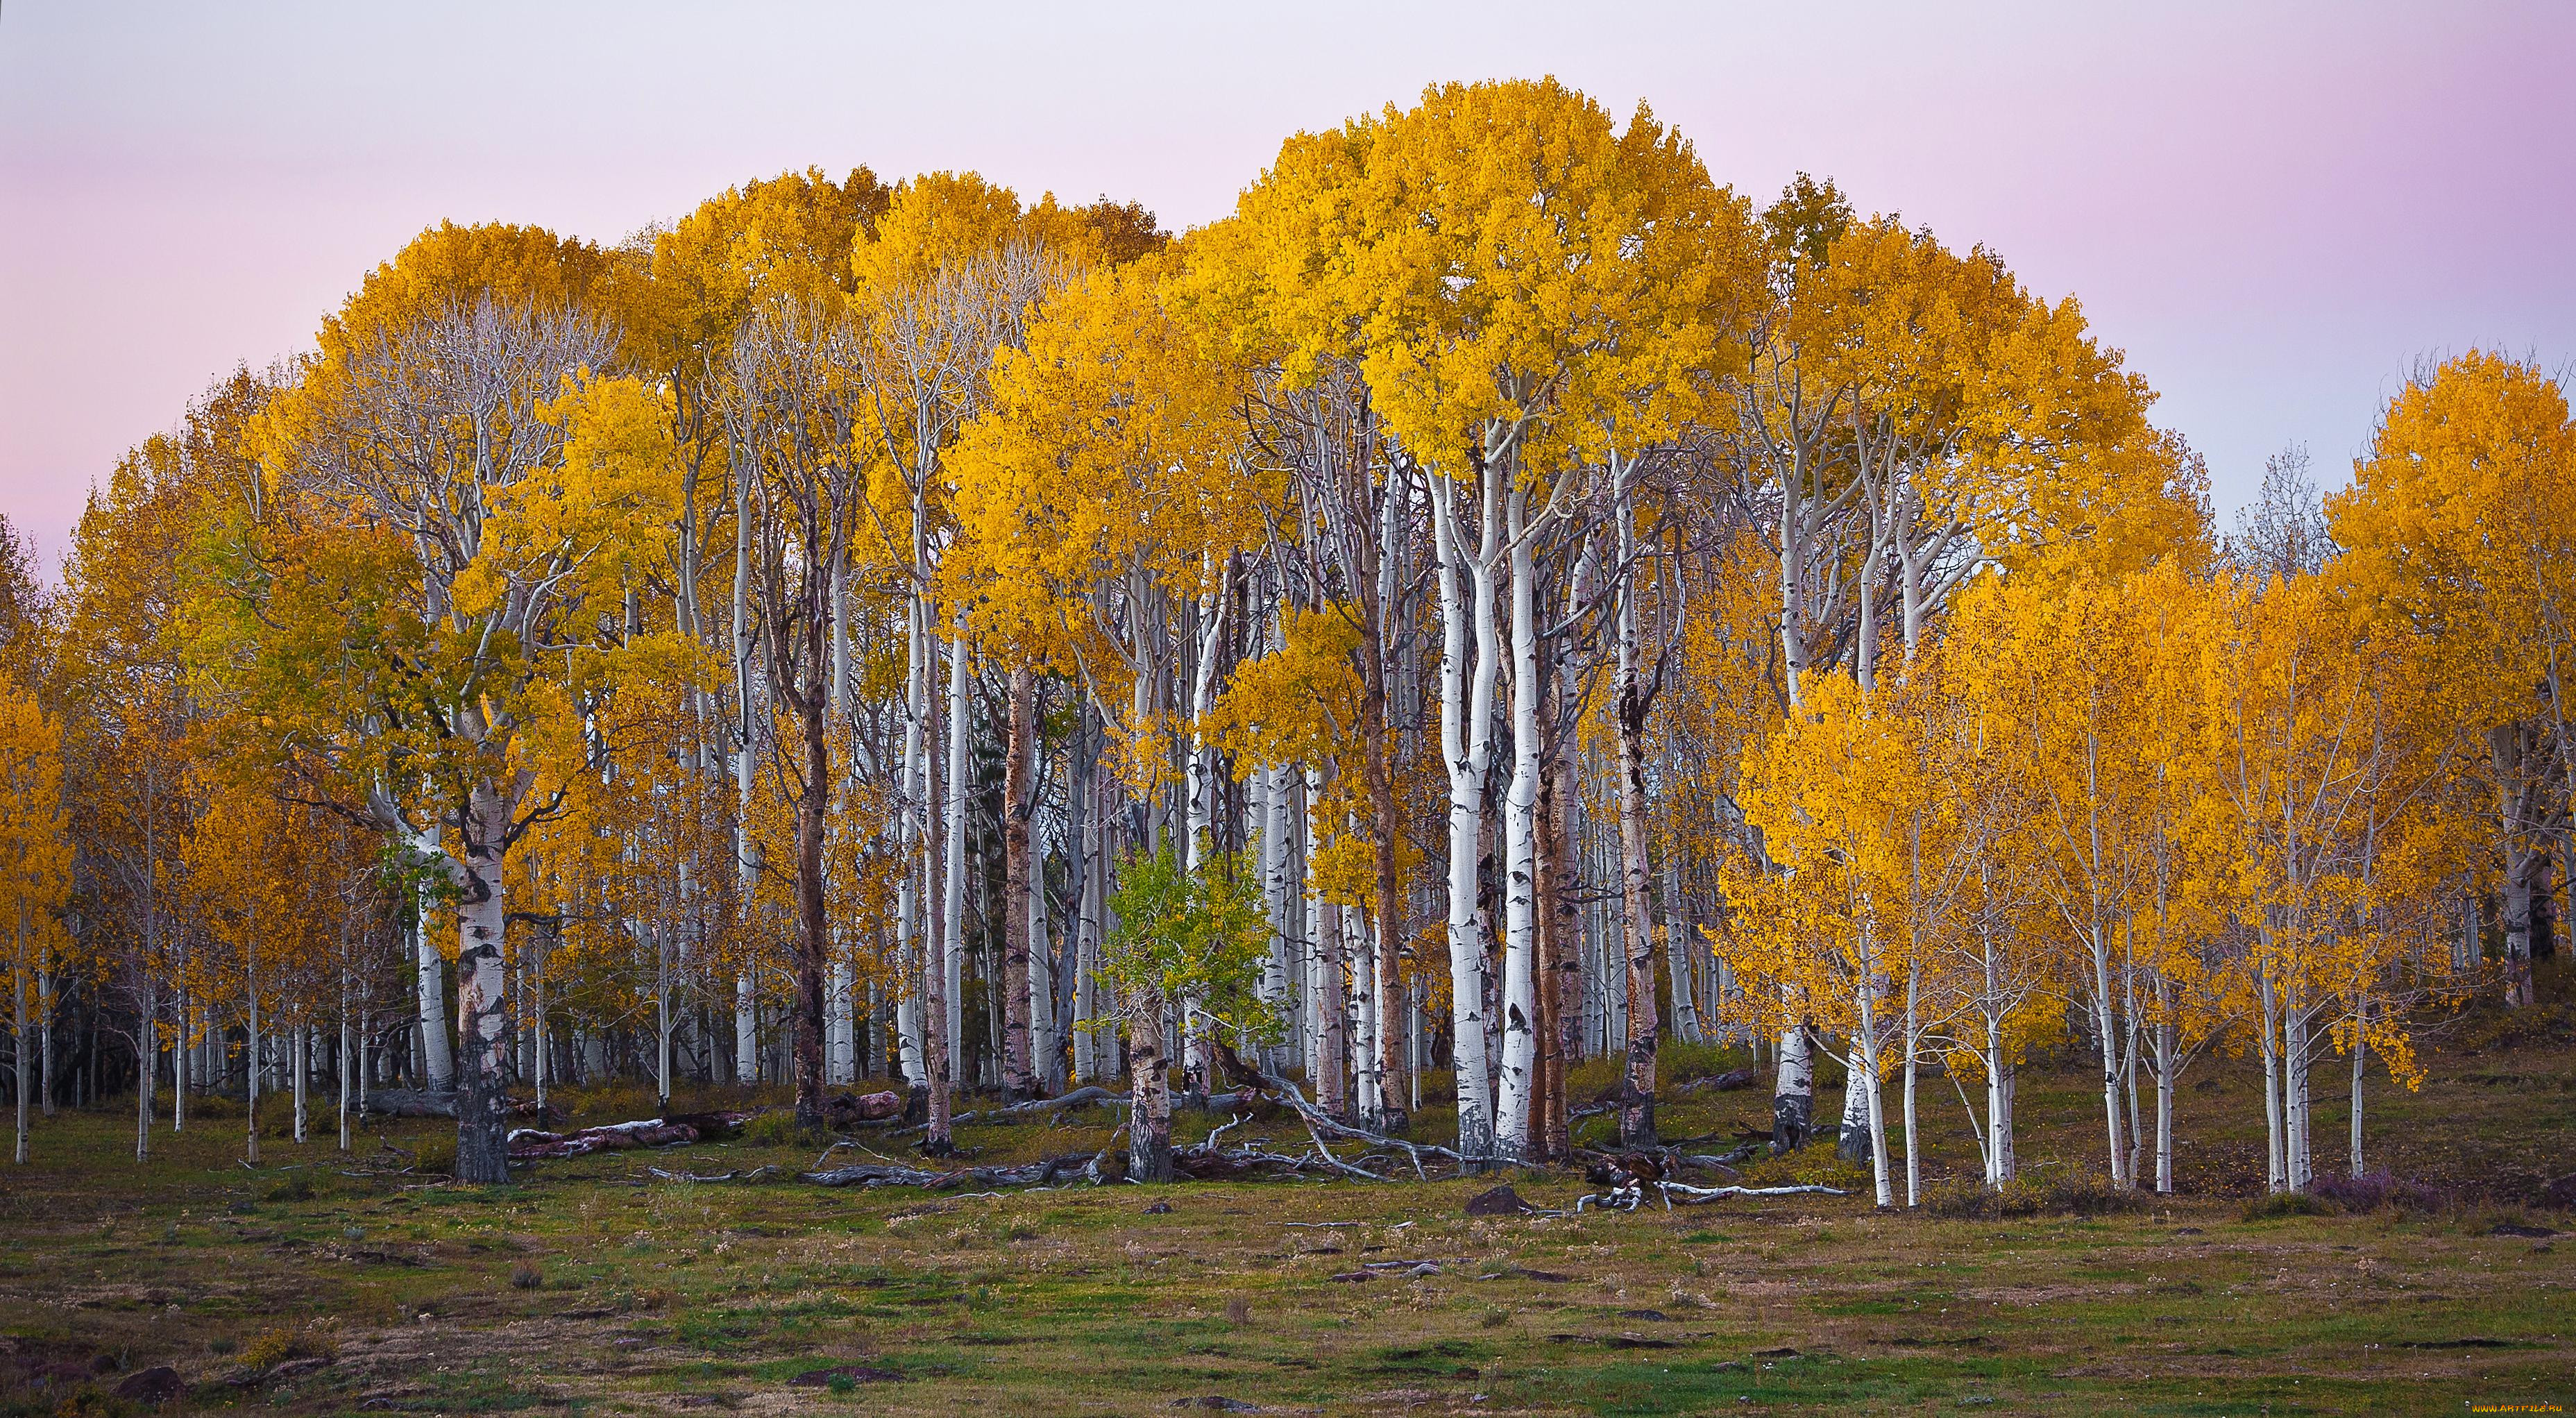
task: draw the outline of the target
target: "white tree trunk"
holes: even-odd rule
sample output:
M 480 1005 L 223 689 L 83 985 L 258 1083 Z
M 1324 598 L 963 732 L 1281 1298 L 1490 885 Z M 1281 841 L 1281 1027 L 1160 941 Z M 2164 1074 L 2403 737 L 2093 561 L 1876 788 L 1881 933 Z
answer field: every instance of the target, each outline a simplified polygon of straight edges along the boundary
M 1095 777 L 1096 765 L 1085 762 L 1076 773 L 1081 857 L 1081 878 L 1077 916 L 1069 933 L 1075 1024 L 1071 1039 L 1072 1080 L 1077 1084 L 1089 1084 L 1102 1074 L 1097 1058 L 1098 1038 L 1095 1027 L 1099 1013 L 1095 973 L 1097 932 L 1102 906 L 1101 879 L 1104 844 L 1100 818 L 1102 803 Z
M 1347 957 L 1352 963 L 1351 1016 L 1356 1020 L 1351 1052 L 1355 1086 L 1355 1105 L 1362 1119 L 1375 1119 L 1383 1115 L 1384 1085 L 1379 1068 L 1380 1044 L 1377 985 L 1378 953 L 1366 912 L 1358 910 L 1343 911 Z
M 1814 1073 L 1811 1048 L 1804 1025 L 1792 1024 L 1779 1038 L 1774 1105 L 1774 1151 L 1785 1151 L 1802 1146 L 1812 1130 Z M 1784 1003 L 1794 1005 L 1795 1001 L 1787 987 L 1783 987 Z
M 424 883 L 417 897 L 413 932 L 416 956 L 420 1033 L 426 1087 L 435 1092 L 452 1091 L 456 1085 L 454 1061 L 445 1004 L 444 963 L 429 928 L 433 899 L 429 885 Z M 424 859 L 437 860 L 441 857 L 440 835 L 434 827 L 417 832 L 409 846 Z
M 945 845 L 943 857 L 941 942 L 945 1014 L 945 1056 L 952 1072 L 962 1046 L 962 965 L 964 956 L 966 827 L 969 793 L 971 728 L 968 686 L 971 652 L 966 639 L 966 618 L 962 608 L 958 613 L 949 656 Z
M 2364 1174 L 2363 1134 L 2365 1065 L 2367 1047 L 2365 1033 L 2369 1003 L 2364 999 L 2357 1003 L 2351 1057 L 2349 1128 L 2349 1175 L 2358 1178 Z
M 2260 1010 L 2262 1075 L 2267 1131 L 2267 1189 L 2277 1193 L 2287 1186 L 2285 1123 L 2280 1083 L 2281 1065 L 2280 1047 L 2281 1021 L 2268 970 L 2257 969 L 2257 991 Z
M 294 1116 L 293 1139 L 298 1145 L 308 1141 L 308 1082 L 311 1060 L 311 1026 L 299 1025 L 293 1029 L 291 1053 L 293 1112 Z
M 1056 973 L 1048 921 L 1044 855 L 1032 836 L 1028 897 L 1029 1025 L 1032 1064 L 1042 1092 L 1059 1096 L 1063 1090 L 1062 1049 L 1056 1026 Z
M 13 971 L 14 1027 L 12 1038 L 16 1101 L 16 1134 L 14 1164 L 25 1165 L 30 1161 L 30 1127 L 28 1049 L 27 960 L 25 908 L 22 904 L 17 934 L 17 947 Z
M 1493 1151 L 1494 1127 L 1486 1044 L 1484 951 L 1476 902 L 1484 809 L 1484 787 L 1491 754 L 1493 685 L 1496 673 L 1493 569 L 1490 557 L 1469 555 L 1450 509 L 1456 493 L 1447 478 L 1431 479 L 1444 643 L 1440 669 L 1440 733 L 1450 785 L 1447 923 L 1452 984 L 1459 1150 L 1471 1159 L 1484 1159 Z M 1491 511 L 1483 518 L 1488 549 L 1495 536 Z M 1472 671 L 1468 661 L 1471 634 L 1476 651 Z
M 1536 807 L 1539 783 L 1537 610 L 1534 557 L 1525 528 L 1527 492 L 1515 486 L 1507 496 L 1511 610 L 1510 643 L 1513 667 L 1510 697 L 1514 763 L 1502 811 L 1505 841 L 1505 939 L 1501 1021 L 1501 1064 L 1495 1126 L 1495 1152 L 1503 1158 L 1524 1159 L 1532 1155 L 1532 1102 L 1537 1079 L 1536 931 L 1537 927 Z

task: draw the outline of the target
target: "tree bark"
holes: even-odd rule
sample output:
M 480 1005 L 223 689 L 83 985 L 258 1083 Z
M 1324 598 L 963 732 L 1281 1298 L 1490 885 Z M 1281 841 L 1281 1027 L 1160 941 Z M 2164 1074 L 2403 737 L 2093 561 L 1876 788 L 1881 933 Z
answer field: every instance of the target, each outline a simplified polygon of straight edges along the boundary
M 459 880 L 458 1022 L 461 1046 L 457 1060 L 458 1130 L 457 1178 L 468 1183 L 499 1184 L 507 1182 L 504 1011 L 506 983 L 503 954 L 506 908 L 503 856 L 511 814 L 511 803 L 489 779 L 475 781 L 467 802 L 456 870 Z
M 434 1091 L 452 1091 L 456 1086 L 454 1057 L 445 1006 L 444 962 L 429 931 L 431 900 L 427 883 L 423 883 L 413 902 L 414 915 L 412 933 L 416 954 L 419 1019 L 426 1086 Z M 440 834 L 433 828 L 418 833 L 410 845 L 413 851 L 428 861 L 441 860 Z
M 1131 1113 L 1129 1128 L 1129 1175 L 1144 1183 L 1172 1181 L 1171 1103 L 1165 1051 L 1167 1005 L 1158 992 L 1146 988 L 1128 1010 Z
M 1016 1102 L 1042 1092 L 1033 1070 L 1030 977 L 1030 818 L 1035 805 L 1031 769 L 1036 732 L 1034 720 L 1035 681 L 1032 669 L 1022 662 L 1014 666 L 1009 675 L 1007 739 L 1003 791 L 1003 840 L 1005 861 L 1003 943 L 1003 977 L 1000 988 L 1004 1038 L 1004 1090 L 1008 1101 Z
M 1772 1150 L 1777 1154 L 1793 1151 L 1805 1146 L 1813 1127 L 1813 1068 L 1812 1055 L 1805 1022 L 1792 1023 L 1781 1035 L 1776 1064 Z M 1784 1004 L 1795 1004 L 1787 987 L 1783 987 Z
M 1447 921 L 1453 1004 L 1453 1059 L 1459 1116 L 1458 1150 L 1479 1165 L 1493 1153 L 1494 1130 L 1486 1040 L 1486 974 L 1482 927 L 1477 901 L 1496 660 L 1494 621 L 1495 581 L 1490 553 L 1497 538 L 1491 484 L 1498 474 L 1488 472 L 1483 523 L 1484 555 L 1467 550 L 1452 507 L 1456 493 L 1448 479 L 1432 479 L 1444 637 L 1440 671 L 1442 748 L 1450 783 Z M 1473 669 L 1468 660 L 1471 635 L 1476 650 Z

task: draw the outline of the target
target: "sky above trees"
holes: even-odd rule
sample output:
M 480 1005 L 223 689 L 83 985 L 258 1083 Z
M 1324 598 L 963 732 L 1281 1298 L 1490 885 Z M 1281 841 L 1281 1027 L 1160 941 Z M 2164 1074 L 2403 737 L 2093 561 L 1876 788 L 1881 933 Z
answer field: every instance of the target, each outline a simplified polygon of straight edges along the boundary
M 289 354 L 385 254 L 437 219 L 527 221 L 606 242 L 684 213 L 707 191 L 810 164 L 894 174 L 969 166 L 1025 192 L 1141 200 L 1175 231 L 1219 217 L 1295 129 L 1321 129 L 1446 80 L 1555 73 L 1620 112 L 1641 97 L 1697 145 L 1717 180 L 1764 200 L 1800 169 L 1834 177 L 1864 211 L 1896 211 L 1957 247 L 1993 245 L 2039 294 L 2079 296 L 2094 327 L 2164 394 L 2155 416 L 2207 454 L 2221 516 L 2256 491 L 2265 455 L 2300 440 L 2332 487 L 2413 363 L 2474 344 L 2526 353 L 2551 367 L 2576 354 L 2576 273 L 2562 253 L 2576 211 L 2575 94 L 2559 72 L 2576 48 L 2576 13 L 2544 5 L 2169 5 L 2125 15 L 2035 4 L 1932 17 L 1892 3 L 1786 15 L 1780 7 L 1309 4 L 1295 7 L 888 7 L 632 4 L 242 7 L 10 0 L 0 22 L 0 498 L 53 565 L 89 485 L 220 371 Z

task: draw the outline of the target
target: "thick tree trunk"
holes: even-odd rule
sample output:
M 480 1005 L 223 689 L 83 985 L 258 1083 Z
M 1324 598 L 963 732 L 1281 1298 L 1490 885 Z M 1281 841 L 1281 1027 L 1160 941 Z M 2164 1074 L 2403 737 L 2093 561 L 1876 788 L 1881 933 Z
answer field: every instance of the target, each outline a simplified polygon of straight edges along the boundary
M 1866 1042 L 1858 1032 L 1847 1043 L 1852 1066 L 1848 1070 L 1837 1134 L 1837 1154 L 1843 1160 L 1859 1166 L 1870 1165 L 1873 1159 L 1867 1093 L 1858 1074 L 1858 1063 Z M 1865 1017 L 1870 1011 L 1870 991 L 1865 984 L 1859 991 L 1858 1002 Z
M 504 941 L 506 906 L 503 852 L 511 815 L 510 802 L 488 781 L 477 781 L 471 790 L 457 871 L 459 882 L 458 1018 L 460 1043 L 456 1072 L 459 1124 L 456 1176 L 465 1183 L 507 1183 L 506 1122 L 503 1077 L 506 1066 Z
M 1776 1068 L 1772 1149 L 1775 1154 L 1793 1151 L 1803 1147 L 1813 1130 L 1813 1062 L 1806 1024 L 1801 1021 L 1784 1030 L 1780 1038 Z M 1795 1005 L 1788 988 L 1783 986 L 1784 1003 Z
M 1034 673 L 1025 662 L 1011 669 L 1008 690 L 1008 720 L 1002 807 L 1005 864 L 1002 980 L 1000 986 L 1004 1041 L 1003 1080 L 1007 1100 L 1017 1101 L 1040 1094 L 1040 1086 L 1034 1074 L 1031 1029 L 1030 956 L 1030 816 L 1035 804 L 1030 780 L 1036 735 Z
M 1453 1058 L 1458 1108 L 1458 1150 L 1476 1166 L 1493 1153 L 1494 1131 L 1487 1046 L 1485 950 L 1477 903 L 1496 662 L 1494 574 L 1490 559 L 1473 555 L 1462 544 L 1450 507 L 1455 495 L 1447 479 L 1433 479 L 1435 532 L 1440 554 L 1439 580 L 1444 624 L 1440 674 L 1442 746 L 1450 783 L 1447 918 L 1453 1006 Z M 1484 519 L 1488 544 L 1495 540 L 1490 509 Z M 1468 660 L 1471 635 L 1476 649 L 1472 672 Z
M 2519 1007 L 2536 1003 L 2532 973 L 2537 917 L 2530 833 L 2530 789 L 2526 780 L 2526 730 L 2520 723 L 2509 723 L 2487 730 L 2490 763 L 2498 794 L 2499 843 L 2503 866 L 2500 885 L 2506 1004 Z
M 1129 1011 L 1128 1026 L 1131 1108 L 1129 1131 L 1129 1175 L 1139 1182 L 1167 1182 L 1172 1180 L 1171 1104 L 1165 1043 L 1168 1027 L 1166 1002 L 1150 989 Z

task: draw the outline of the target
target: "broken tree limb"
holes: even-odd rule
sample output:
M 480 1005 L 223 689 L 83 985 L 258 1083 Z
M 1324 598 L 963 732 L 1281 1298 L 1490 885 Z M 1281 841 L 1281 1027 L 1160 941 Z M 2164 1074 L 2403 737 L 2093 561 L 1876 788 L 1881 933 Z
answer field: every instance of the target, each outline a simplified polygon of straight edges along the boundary
M 1312 1130 L 1347 1140 L 1359 1141 L 1403 1152 L 1411 1159 L 1418 1176 L 1427 1181 L 1427 1173 L 1422 1164 L 1424 1155 L 1444 1158 L 1465 1171 L 1466 1159 L 1454 1150 L 1429 1144 L 1416 1144 L 1352 1126 L 1335 1119 L 1307 1101 L 1302 1092 L 1293 1082 L 1264 1071 L 1254 1070 L 1256 1076 L 1304 1119 Z
M 1097 1103 L 1113 1107 L 1124 1100 L 1097 1086 L 1085 1086 L 1055 1098 L 1034 1100 L 989 1110 L 973 1111 L 955 1114 L 950 1120 L 952 1127 L 971 1122 L 992 1120 L 1041 1112 L 1055 1111 Z M 915 1123 L 893 1130 L 888 1136 L 901 1136 L 927 1130 L 927 1123 Z
M 684 1172 L 674 1172 L 648 1166 L 647 1173 L 660 1180 L 678 1182 L 700 1183 L 751 1182 L 777 1170 L 775 1166 L 763 1166 L 746 1171 L 738 1170 L 710 1175 L 701 1175 Z
M 1808 1194 L 1843 1196 L 1851 1194 L 1843 1189 L 1814 1184 L 1761 1187 L 1729 1186 L 1714 1188 L 1701 1188 L 1682 1183 L 1667 1181 L 1661 1185 L 1669 1192 L 1683 1194 L 1686 1205 L 1738 1196 L 1774 1196 Z

